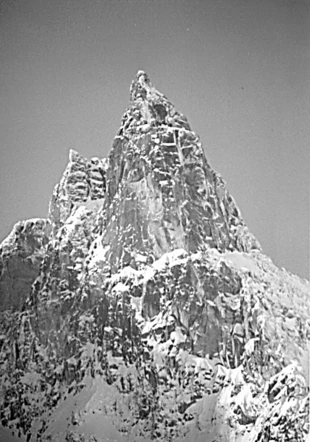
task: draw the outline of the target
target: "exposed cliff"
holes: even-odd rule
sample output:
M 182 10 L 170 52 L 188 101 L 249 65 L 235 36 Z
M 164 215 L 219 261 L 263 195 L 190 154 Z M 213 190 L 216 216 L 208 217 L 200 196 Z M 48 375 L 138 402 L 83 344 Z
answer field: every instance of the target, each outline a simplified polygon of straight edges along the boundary
M 247 227 L 221 176 L 209 165 L 198 137 L 191 129 L 187 119 L 153 86 L 145 73 L 139 70 L 130 90 L 130 105 L 124 116 L 108 158 L 87 160 L 74 151 L 70 152 L 69 163 L 60 182 L 54 190 L 47 219 L 17 230 L 1 245 L 3 266 L 0 281 L 2 305 L 0 371 L 2 381 L 1 422 L 33 441 L 146 441 L 150 440 L 175 441 L 305 441 L 309 434 L 307 418 L 309 410 L 309 356 L 310 318 L 309 283 L 275 267 Z M 16 265 L 29 261 L 33 266 L 19 274 Z
M 4 240 L 0 246 L 0 311 L 11 308 L 20 310 L 22 307 L 31 289 L 32 284 L 39 274 L 40 266 L 43 260 L 45 253 L 45 249 L 50 232 L 50 225 L 48 221 L 44 219 L 33 219 L 25 221 L 21 221 L 16 224 L 8 237 Z

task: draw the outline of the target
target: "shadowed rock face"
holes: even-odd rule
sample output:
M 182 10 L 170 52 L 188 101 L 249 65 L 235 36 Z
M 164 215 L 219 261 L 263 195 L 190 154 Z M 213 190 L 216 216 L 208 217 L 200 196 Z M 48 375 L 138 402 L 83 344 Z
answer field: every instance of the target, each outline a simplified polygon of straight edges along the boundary
M 31 288 L 32 284 L 39 274 L 41 264 L 45 254 L 45 248 L 48 240 L 50 229 L 50 223 L 44 219 L 32 219 L 34 220 L 20 221 L 15 225 L 12 232 L 2 243 L 0 247 L 0 310 L 13 309 L 21 309 Z
M 130 105 L 124 115 L 108 158 L 87 160 L 71 149 L 68 165 L 52 196 L 47 220 L 32 220 L 19 222 L 0 248 L 0 327 L 0 385 L 5 385 L 0 401 L 0 417 L 2 424 L 17 429 L 33 441 L 79 441 L 106 442 L 107 438 L 134 442 L 167 441 L 263 442 L 288 440 L 305 442 L 307 415 L 309 411 L 307 345 L 310 334 L 309 283 L 276 268 L 268 257 L 264 256 L 257 241 L 248 229 L 221 176 L 209 165 L 198 137 L 191 129 L 186 117 L 178 112 L 165 96 L 156 90 L 145 73 L 139 70 L 130 88 Z

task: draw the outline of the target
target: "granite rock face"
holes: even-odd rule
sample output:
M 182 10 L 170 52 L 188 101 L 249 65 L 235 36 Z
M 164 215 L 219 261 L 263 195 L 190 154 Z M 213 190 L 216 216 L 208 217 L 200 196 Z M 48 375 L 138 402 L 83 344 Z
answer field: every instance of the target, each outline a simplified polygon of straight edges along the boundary
M 0 247 L 0 310 L 13 309 L 21 309 L 31 288 L 31 286 L 39 274 L 41 264 L 45 254 L 45 248 L 48 240 L 50 229 L 50 223 L 44 219 L 34 219 L 30 220 L 17 222 L 11 233 L 2 243 Z
M 106 160 L 101 160 L 97 158 L 93 158 L 89 161 L 84 158 L 75 151 L 70 150 L 69 157 L 69 162 L 61 180 L 55 187 L 49 209 L 49 218 L 54 228 L 54 231 L 59 229 L 65 222 L 71 213 L 73 208 L 77 205 L 82 204 L 90 200 L 96 200 L 104 197 L 106 188 L 105 172 L 106 164 Z
M 0 372 L 2 389 L 0 416 L 2 424 L 34 441 L 170 441 L 207 440 L 230 442 L 305 441 L 310 429 L 307 420 L 309 409 L 309 358 L 310 316 L 309 283 L 278 268 L 264 255 L 258 242 L 248 229 L 222 177 L 209 165 L 198 137 L 191 129 L 186 117 L 178 112 L 165 96 L 156 90 L 145 73 L 139 70 L 130 88 L 130 105 L 123 118 L 108 158 L 87 160 L 74 151 L 70 151 L 68 165 L 52 196 L 47 220 L 21 222 L 1 245 L 1 265 Z
M 108 260 L 117 267 L 128 264 L 132 260 L 136 249 L 156 259 L 165 253 L 178 248 L 183 248 L 191 253 L 197 251 L 202 244 L 222 251 L 227 250 L 249 251 L 253 249 L 260 249 L 258 242 L 248 230 L 234 201 L 220 175 L 212 170 L 205 157 L 201 143 L 184 116 L 176 111 L 172 104 L 154 88 L 144 72 L 139 72 L 131 87 L 131 104 L 123 118 L 121 126 L 110 153 L 107 171 L 107 184 L 106 224 L 103 236 L 103 245 L 112 247 Z

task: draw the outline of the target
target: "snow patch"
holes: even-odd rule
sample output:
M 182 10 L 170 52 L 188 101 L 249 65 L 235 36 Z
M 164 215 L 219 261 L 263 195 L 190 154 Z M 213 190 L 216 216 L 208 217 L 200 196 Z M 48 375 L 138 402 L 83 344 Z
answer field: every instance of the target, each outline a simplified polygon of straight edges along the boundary
M 91 264 L 93 265 L 98 262 L 102 261 L 105 262 L 107 254 L 110 249 L 110 245 L 103 247 L 102 240 L 101 242 L 101 237 L 97 237 L 93 243 L 92 243 L 90 251 L 91 260 Z
M 67 398 L 60 403 L 50 418 L 50 424 L 45 434 L 51 434 L 53 441 L 60 440 L 64 440 L 66 433 L 70 431 L 77 431 L 76 424 L 78 424 L 78 433 L 90 436 L 94 436 L 105 442 L 124 442 L 124 438 L 114 426 L 110 419 L 105 413 L 105 407 L 112 404 L 115 398 L 116 390 L 105 382 L 99 376 L 92 380 L 89 376 L 85 381 L 87 387 L 75 395 L 69 394 Z
M 157 260 L 153 264 L 152 266 L 147 268 L 144 273 L 144 280 L 145 282 L 153 278 L 157 272 L 162 272 L 168 267 L 172 267 L 178 264 L 185 263 L 188 258 L 188 253 L 184 249 L 180 248 L 164 254 Z
M 232 263 L 234 268 L 238 270 L 244 271 L 248 271 L 254 274 L 258 274 L 259 270 L 256 264 L 250 257 L 245 255 L 246 254 L 239 252 L 235 251 L 233 252 L 226 252 L 224 255 L 224 259 L 228 260 L 231 264 Z
M 113 292 L 118 292 L 122 293 L 127 292 L 129 291 L 129 287 L 122 283 L 123 282 L 118 282 L 113 288 Z
M 80 209 L 80 207 L 84 207 L 84 208 L 92 211 L 97 210 L 99 210 L 103 205 L 105 200 L 104 198 L 100 198 L 102 199 L 90 200 L 90 199 L 85 202 L 81 202 L 77 203 L 77 205 Z
M 112 275 L 111 278 L 111 283 L 114 284 L 122 280 L 125 281 L 129 280 L 133 282 L 133 283 L 137 283 L 138 279 L 141 274 L 141 272 L 134 269 L 130 266 L 127 266 L 123 268 L 117 273 Z
M 186 341 L 186 337 L 185 334 L 184 336 L 180 327 L 176 327 L 175 331 L 171 332 L 170 337 L 170 338 L 174 343 L 174 345 L 177 345 Z

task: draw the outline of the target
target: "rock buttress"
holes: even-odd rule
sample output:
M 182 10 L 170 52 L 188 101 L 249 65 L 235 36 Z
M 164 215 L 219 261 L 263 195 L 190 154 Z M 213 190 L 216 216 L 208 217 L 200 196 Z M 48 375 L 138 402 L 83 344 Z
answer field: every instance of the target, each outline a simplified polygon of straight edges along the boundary
M 196 252 L 202 244 L 222 251 L 227 250 L 247 251 L 260 248 L 257 241 L 247 228 L 238 209 L 221 176 L 213 170 L 207 161 L 199 138 L 191 129 L 186 117 L 179 113 L 169 101 L 153 87 L 146 74 L 140 70 L 131 86 L 131 100 L 129 110 L 124 114 L 121 127 L 115 139 L 109 157 L 106 175 L 107 188 L 106 205 L 106 223 L 103 229 L 102 243 L 104 247 L 109 247 L 108 260 L 117 267 L 126 265 L 134 259 L 135 250 L 156 258 L 173 249 L 182 248 L 190 252 Z

